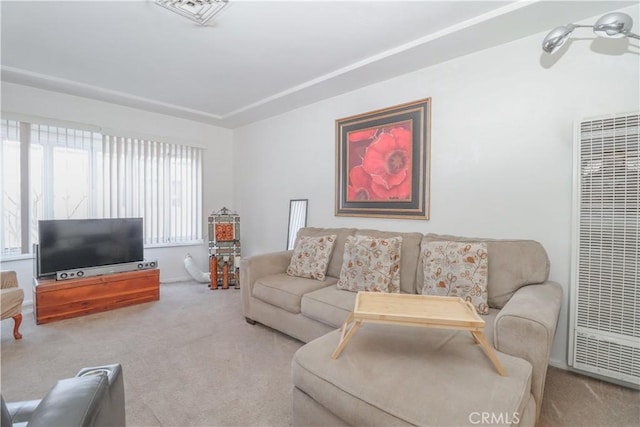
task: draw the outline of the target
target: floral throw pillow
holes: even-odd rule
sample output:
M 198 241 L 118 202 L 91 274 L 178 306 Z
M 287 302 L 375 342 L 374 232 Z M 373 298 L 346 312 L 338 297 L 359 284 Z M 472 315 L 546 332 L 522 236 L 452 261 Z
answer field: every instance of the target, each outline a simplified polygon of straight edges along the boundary
M 487 303 L 488 255 L 486 243 L 478 242 L 434 241 L 422 242 L 421 249 L 424 272 L 424 283 L 422 294 L 444 296 L 456 296 L 472 303 L 479 314 L 489 314 L 489 308 Z
M 400 265 L 402 236 L 387 238 L 374 238 L 366 236 L 350 236 L 346 239 L 343 262 L 337 288 L 356 292 L 363 291 L 399 293 L 400 289 Z
M 325 281 L 326 274 L 330 258 L 336 241 L 337 235 L 328 235 L 326 236 L 301 236 L 297 242 L 289 265 L 286 271 L 288 275 Z

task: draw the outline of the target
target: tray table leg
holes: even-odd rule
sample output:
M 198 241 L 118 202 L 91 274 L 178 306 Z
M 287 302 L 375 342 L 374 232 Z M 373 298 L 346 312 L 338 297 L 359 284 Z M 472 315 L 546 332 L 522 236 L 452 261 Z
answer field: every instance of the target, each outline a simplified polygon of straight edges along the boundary
M 478 344 L 480 344 L 480 342 L 477 337 L 476 337 L 472 331 L 470 331 L 471 334 L 475 343 Z
M 354 318 L 354 314 L 350 313 L 343 324 L 340 329 L 341 333 L 341 337 L 338 345 L 336 349 L 332 355 L 331 354 L 332 359 L 337 359 L 346 346 L 348 342 L 352 337 L 360 326 L 363 320 L 356 320 L 353 322 Z M 354 323 L 349 330 L 348 325 L 352 322 Z
M 489 358 L 500 375 L 504 377 L 508 376 L 503 366 L 499 360 L 496 356 L 492 348 L 487 341 L 483 333 L 479 331 L 470 331 L 475 340 L 478 342 L 485 353 Z

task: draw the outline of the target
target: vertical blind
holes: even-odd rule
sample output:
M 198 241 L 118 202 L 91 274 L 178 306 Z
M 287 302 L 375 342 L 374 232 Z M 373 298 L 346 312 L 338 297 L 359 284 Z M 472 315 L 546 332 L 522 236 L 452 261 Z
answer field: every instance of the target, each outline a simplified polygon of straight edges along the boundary
M 141 139 L 104 135 L 98 161 L 98 215 L 105 217 L 137 217 L 141 216 L 145 218 L 145 239 L 148 244 L 171 242 L 186 242 L 197 240 L 201 234 L 201 223 L 200 219 L 201 203 L 202 149 Z
M 143 217 L 145 229 L 145 244 L 187 243 L 201 240 L 202 149 L 193 147 L 135 138 L 102 134 L 98 132 L 7 120 L 2 120 L 2 147 L 0 153 L 2 176 L 0 187 L 2 191 L 2 228 L 0 236 L 3 254 L 27 252 L 32 243 L 37 243 L 37 224 L 40 219 L 66 219 Z M 25 171 L 27 179 L 20 179 Z
M 1 132 L 2 142 L 0 146 L 0 190 L 2 194 L 0 205 L 2 216 L 0 227 L 0 241 L 2 254 L 19 254 L 21 250 L 21 236 L 22 222 L 21 199 L 22 195 L 20 185 L 20 166 L 21 162 L 20 143 L 21 136 L 19 122 L 2 120 Z

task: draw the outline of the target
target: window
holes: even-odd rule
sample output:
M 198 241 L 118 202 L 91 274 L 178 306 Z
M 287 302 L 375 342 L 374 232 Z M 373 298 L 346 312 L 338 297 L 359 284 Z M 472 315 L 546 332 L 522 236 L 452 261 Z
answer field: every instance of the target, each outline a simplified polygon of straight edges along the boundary
M 98 183 L 96 191 L 98 195 L 98 211 L 101 217 L 136 217 L 141 216 L 145 218 L 145 238 L 147 244 L 174 242 L 186 242 L 197 240 L 201 234 L 201 178 L 202 150 L 197 148 L 169 144 L 146 140 L 105 135 L 98 156 Z
M 16 254 L 21 252 L 21 241 L 22 219 L 20 178 L 21 168 L 20 131 L 19 123 L 2 121 L 2 144 L 0 150 L 0 162 L 2 166 L 2 171 L 0 185 L 2 192 L 1 206 L 2 212 L 2 226 L 0 232 L 0 240 L 3 254 Z
M 2 179 L 0 186 L 2 193 L 2 224 L 0 237 L 3 255 L 27 253 L 32 243 L 37 243 L 37 224 L 40 219 L 59 219 L 143 217 L 145 225 L 145 244 L 187 243 L 199 240 L 201 236 L 201 203 L 202 149 L 141 139 L 107 135 L 90 131 L 3 120 L 0 159 L 2 166 Z

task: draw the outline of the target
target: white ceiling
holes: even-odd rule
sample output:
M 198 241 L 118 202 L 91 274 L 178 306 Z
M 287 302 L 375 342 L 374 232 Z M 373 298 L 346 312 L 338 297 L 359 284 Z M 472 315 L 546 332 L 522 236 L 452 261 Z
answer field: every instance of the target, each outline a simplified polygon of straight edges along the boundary
M 250 1 L 234 0 L 207 26 L 200 26 L 149 1 L 10 1 L 2 0 L 1 52 L 2 80 L 73 94 L 232 128 L 460 56 L 633 4 L 638 1 L 284 1 Z

